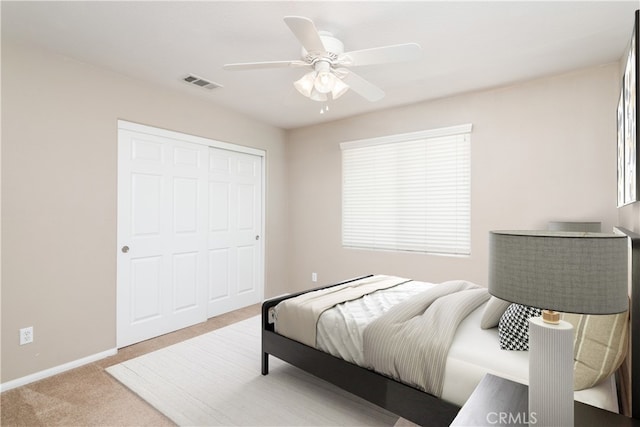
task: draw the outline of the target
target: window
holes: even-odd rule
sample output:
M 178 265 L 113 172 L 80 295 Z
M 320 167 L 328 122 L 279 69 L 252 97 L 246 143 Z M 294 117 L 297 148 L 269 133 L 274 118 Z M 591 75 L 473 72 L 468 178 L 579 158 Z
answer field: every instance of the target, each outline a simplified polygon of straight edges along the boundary
M 460 126 L 358 141 L 341 143 L 343 172 L 342 207 L 342 242 L 344 247 L 462 255 L 470 255 L 470 134 L 472 126 L 468 124 Z

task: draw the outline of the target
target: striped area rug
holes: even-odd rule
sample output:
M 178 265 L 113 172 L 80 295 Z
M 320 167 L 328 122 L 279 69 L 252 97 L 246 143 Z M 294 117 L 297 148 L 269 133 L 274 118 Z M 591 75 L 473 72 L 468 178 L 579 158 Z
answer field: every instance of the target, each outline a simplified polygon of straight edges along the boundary
M 246 320 L 110 367 L 107 371 L 126 386 L 179 425 L 240 426 L 393 426 L 399 421 L 397 416 L 333 386 L 275 358 L 270 357 L 270 375 L 260 375 L 260 318 L 257 316 Z

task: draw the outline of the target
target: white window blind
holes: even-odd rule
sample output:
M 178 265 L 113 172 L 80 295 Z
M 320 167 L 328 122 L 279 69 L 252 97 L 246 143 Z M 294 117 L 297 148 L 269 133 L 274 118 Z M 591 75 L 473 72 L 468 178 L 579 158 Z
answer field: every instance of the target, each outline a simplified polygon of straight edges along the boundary
M 455 127 L 367 140 L 342 143 L 343 189 L 342 199 L 343 209 L 342 238 L 344 247 L 465 255 L 470 254 L 470 140 L 471 124 Z

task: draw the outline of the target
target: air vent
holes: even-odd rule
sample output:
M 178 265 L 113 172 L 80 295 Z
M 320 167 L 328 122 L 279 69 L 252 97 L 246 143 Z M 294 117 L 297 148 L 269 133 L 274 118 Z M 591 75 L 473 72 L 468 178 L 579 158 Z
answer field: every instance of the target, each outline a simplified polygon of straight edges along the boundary
M 190 84 L 210 90 L 223 87 L 222 85 L 218 84 L 197 76 L 191 74 L 183 78 L 183 81 Z

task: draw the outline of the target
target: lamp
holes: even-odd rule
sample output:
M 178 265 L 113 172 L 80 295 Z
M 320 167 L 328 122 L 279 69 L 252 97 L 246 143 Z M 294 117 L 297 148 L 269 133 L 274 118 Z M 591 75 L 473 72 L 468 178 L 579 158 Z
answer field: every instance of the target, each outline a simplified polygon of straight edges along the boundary
M 295 88 L 303 95 L 315 101 L 326 101 L 328 98 L 327 94 L 331 93 L 332 99 L 336 99 L 343 95 L 349 88 L 340 78 L 335 75 L 331 68 L 331 64 L 327 61 L 323 60 L 319 60 L 314 63 L 314 70 L 306 74 L 300 79 L 294 82 Z
M 549 426 L 572 426 L 574 402 L 573 385 L 573 328 L 570 323 L 559 320 L 559 311 L 586 314 L 606 314 L 619 313 L 628 309 L 627 285 L 628 281 L 628 244 L 626 236 L 613 234 L 563 231 L 491 231 L 490 236 L 489 293 L 504 300 L 543 309 L 542 317 L 529 319 L 529 414 L 535 414 L 537 421 L 536 425 Z

